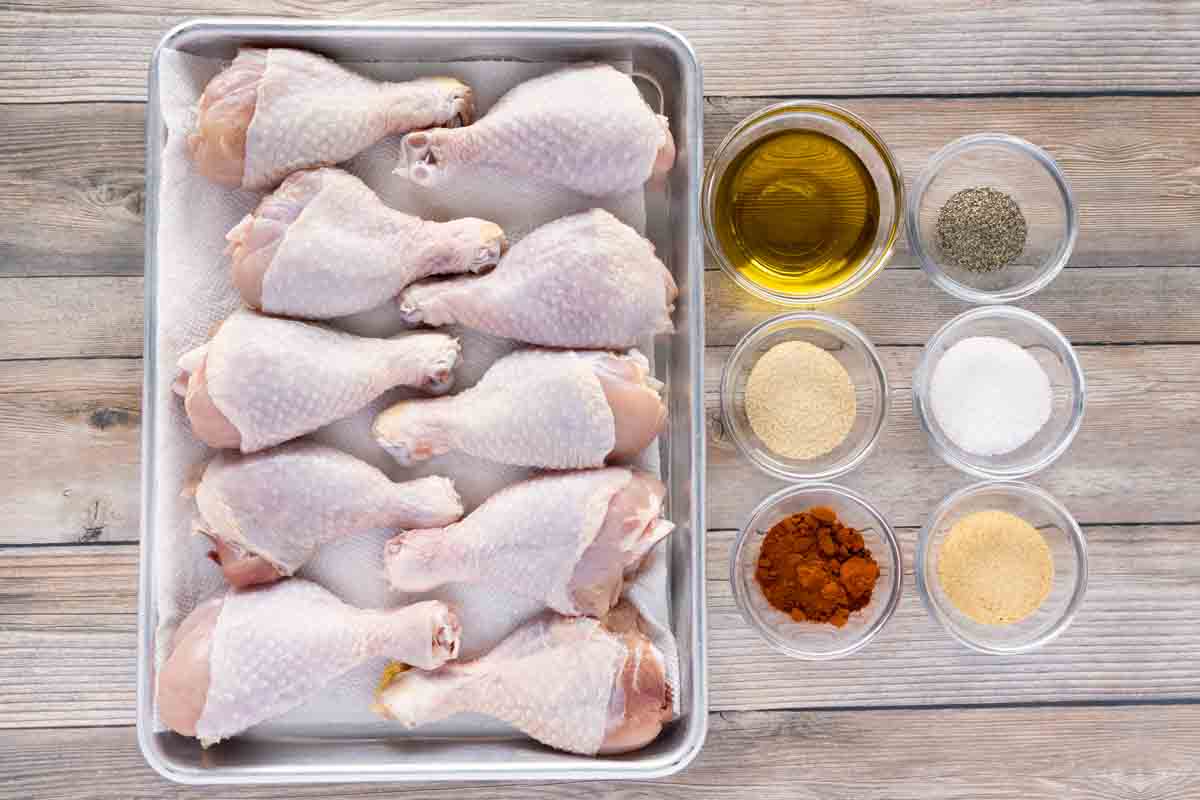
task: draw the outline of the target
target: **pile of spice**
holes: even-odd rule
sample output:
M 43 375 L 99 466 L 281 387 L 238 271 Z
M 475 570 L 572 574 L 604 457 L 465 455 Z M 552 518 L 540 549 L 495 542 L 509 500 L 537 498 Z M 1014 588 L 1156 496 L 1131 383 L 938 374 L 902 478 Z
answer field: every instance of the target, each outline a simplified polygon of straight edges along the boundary
M 951 263 L 974 272 L 991 272 L 1004 268 L 1015 260 L 1024 249 L 1027 235 L 1027 224 L 1018 204 L 1007 194 L 990 187 L 976 187 L 960 191 L 951 196 L 939 212 L 936 229 L 938 243 L 944 258 Z
M 789 516 L 772 527 L 764 538 L 756 567 L 755 578 L 768 602 L 775 608 L 789 614 L 796 622 L 807 621 L 845 626 L 850 613 L 868 605 L 880 572 L 879 567 L 858 531 L 841 523 L 833 510 L 826 507 L 815 507 L 809 510 Z
M 772 451 L 787 458 L 807 460 L 829 453 L 844 441 L 853 426 L 856 414 L 855 388 L 847 371 L 836 358 L 823 349 L 805 341 L 786 341 L 772 347 L 757 360 L 748 377 L 745 394 L 745 408 L 750 426 L 759 439 Z
M 1009 340 L 997 337 L 970 337 L 957 342 L 945 352 L 935 366 L 929 393 L 933 416 L 949 438 L 960 448 L 975 455 L 992 456 L 1012 452 L 1031 440 L 1050 418 L 1053 402 L 1050 380 L 1044 369 L 1029 352 Z
M 937 560 L 937 573 L 942 589 L 953 604 L 964 614 L 979 623 L 990 625 L 1008 625 L 1021 621 L 1035 612 L 1049 595 L 1054 572 L 1051 551 L 1042 534 L 1025 520 L 1008 512 L 990 510 L 973 513 L 963 517 L 950 530 L 940 547 Z

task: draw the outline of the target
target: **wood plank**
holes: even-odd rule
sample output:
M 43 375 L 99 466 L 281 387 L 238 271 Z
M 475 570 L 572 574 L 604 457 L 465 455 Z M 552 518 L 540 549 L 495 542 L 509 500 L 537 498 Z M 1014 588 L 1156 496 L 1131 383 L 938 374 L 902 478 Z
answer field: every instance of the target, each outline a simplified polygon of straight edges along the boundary
M 137 540 L 139 527 L 140 405 L 142 366 L 141 359 L 94 359 L 82 361 L 75 360 L 0 362 L 0 451 L 6 455 L 0 463 L 0 544 L 63 543 Z
M 139 357 L 142 353 L 143 279 L 134 277 L 69 277 L 0 279 L 0 303 L 7 309 L 0 319 L 0 359 Z M 1200 268 L 1148 268 L 1090 269 L 1069 269 L 1045 290 L 1018 304 L 1048 318 L 1075 343 L 1196 343 L 1200 329 L 1200 310 L 1191 300 L 1200 289 Z M 938 291 L 919 271 L 887 270 L 860 294 L 828 309 L 862 328 L 876 345 L 922 345 L 943 323 L 970 307 Z M 706 272 L 707 344 L 732 347 L 752 326 L 787 309 L 755 299 L 719 272 Z
M 1056 495 L 1082 523 L 1200 522 L 1200 498 L 1190 488 L 1199 461 L 1195 444 L 1200 438 L 1200 373 L 1196 370 L 1197 348 L 1188 345 L 1135 347 L 1089 346 L 1077 348 L 1088 382 L 1087 412 L 1081 431 L 1064 457 L 1031 480 Z M 865 493 L 893 525 L 921 526 L 930 510 L 949 493 L 973 480 L 939 461 L 929 449 L 911 407 L 911 376 L 921 353 L 917 347 L 878 348 L 891 384 L 891 411 L 877 448 L 860 467 L 837 481 Z M 706 354 L 706 401 L 709 429 L 708 466 L 708 527 L 738 529 L 761 498 L 785 485 L 751 465 L 725 436 L 718 417 L 720 376 L 729 349 L 709 348 Z
M 834 670 L 778 655 L 744 622 L 731 595 L 728 556 L 737 532 L 708 531 L 710 709 L 747 709 L 1033 703 L 1194 699 L 1200 695 L 1200 671 L 1194 667 L 1200 654 L 1200 627 L 1193 623 L 1200 606 L 1200 566 L 1191 555 L 1200 545 L 1200 525 L 1181 526 L 1091 526 L 1086 529 L 1089 551 L 1089 584 L 1085 601 L 1072 625 L 1056 640 L 1033 654 L 1007 658 L 977 654 L 958 644 L 928 616 L 918 596 L 912 571 L 917 529 L 898 530 L 906 568 L 901 604 L 887 627 L 861 653 L 839 660 Z
M 916 529 L 900 530 L 905 552 L 906 582 L 899 611 L 879 638 L 866 649 L 829 669 L 775 655 L 742 620 L 730 596 L 727 563 L 733 531 L 709 531 L 709 613 L 710 709 L 717 710 L 1138 700 L 1192 699 L 1200 695 L 1200 628 L 1191 623 L 1200 613 L 1200 564 L 1192 555 L 1200 544 L 1200 525 L 1091 526 L 1087 529 L 1091 578 L 1086 601 L 1072 627 L 1059 639 L 1036 653 L 1018 658 L 998 658 L 969 653 L 927 618 L 916 595 L 911 569 Z M 132 545 L 0 549 L 0 728 L 117 725 L 134 721 L 137 548 Z M 70 681 L 85 674 L 88 681 Z
M 1200 189 L 1200 130 L 1190 122 L 1200 115 L 1200 96 L 1085 98 L 1061 97 L 912 99 L 880 98 L 844 100 L 845 104 L 872 122 L 892 146 L 910 185 L 932 154 L 951 139 L 979 130 L 1001 130 L 1025 137 L 1047 148 L 1060 162 L 1072 184 L 1080 207 L 1081 231 L 1072 266 L 1174 265 L 1196 263 L 1200 249 L 1200 207 L 1192 200 Z M 143 107 L 137 104 L 87 103 L 46 107 L 34 105 L 8 108 L 0 121 L 0 275 L 136 275 L 142 272 Z M 710 98 L 705 109 L 705 142 L 709 153 L 740 118 L 778 98 Z M 915 267 L 903 238 L 891 263 L 892 267 Z M 911 124 L 915 114 L 922 125 Z
M 1200 308 L 1193 299 L 1200 293 L 1200 268 L 1144 268 L 1068 268 L 1044 290 L 1016 304 L 1048 319 L 1074 343 L 1187 343 L 1200 341 Z M 943 324 L 972 306 L 935 288 L 921 270 L 886 269 L 860 294 L 829 307 L 827 311 L 856 325 L 877 345 L 923 345 Z M 733 346 L 754 326 L 789 309 L 754 298 L 720 271 L 705 272 L 707 346 Z
M 848 712 L 753 712 L 712 714 L 709 741 L 694 764 L 679 775 L 654 783 L 366 784 L 238 787 L 235 792 L 217 787 L 189 787 L 169 784 L 152 772 L 139 754 L 134 728 L 14 731 L 5 734 L 6 783 L 0 787 L 0 799 L 97 800 L 115 797 L 185 800 L 236 796 L 245 800 L 391 797 L 465 800 L 641 797 L 729 800 L 875 800 L 916 796 L 930 800 L 1057 800 L 1064 797 L 1085 800 L 1136 797 L 1140 800 L 1174 800 L 1200 794 L 1200 707 L 1193 706 L 1107 708 L 1030 708 Z
M 1191 2 L 1145 4 L 1060 2 L 1023 6 L 972 1 L 873 4 L 823 0 L 802 4 L 773 0 L 748 6 L 730 2 L 708 4 L 700 15 L 692 2 L 629 0 L 604 4 L 603 9 L 551 0 L 535 2 L 465 2 L 450 6 L 428 0 L 335 0 L 272 0 L 255 5 L 256 14 L 356 19 L 655 21 L 674 26 L 690 38 L 704 66 L 707 92 L 719 95 L 965 94 L 1028 91 L 1194 91 L 1200 88 L 1200 74 L 1194 56 L 1200 32 L 1192 22 L 1199 6 Z M 194 0 L 183 7 L 144 0 L 11 2 L 0 17 L 0 102 L 40 103 L 88 100 L 143 100 L 146 64 L 157 40 L 170 26 L 191 16 L 245 14 L 246 7 L 231 0 Z
M 0 275 L 77 274 L 138 274 L 142 273 L 144 170 L 144 108 L 139 104 L 32 105 L 6 109 L 0 116 Z
M 136 703 L 137 548 L 134 544 L 95 547 L 0 549 L 0 728 L 130 724 L 134 719 Z
M 139 357 L 142 353 L 143 280 L 133 277 L 71 277 L 0 279 L 0 301 L 7 309 L 0 321 L 0 359 Z M 1048 318 L 1075 343 L 1195 343 L 1200 312 L 1191 299 L 1200 288 L 1200 268 L 1083 269 L 1068 270 L 1042 292 L 1018 304 Z M 918 271 L 887 270 L 866 290 L 828 310 L 860 326 L 876 345 L 922 345 L 945 322 L 969 306 L 942 293 Z M 787 309 L 754 299 L 719 272 L 706 272 L 707 344 L 732 347 L 752 326 Z
M 10 459 L 0 471 L 0 513 L 14 522 L 0 530 L 0 543 L 64 543 L 95 539 L 124 542 L 137 537 L 138 453 L 140 361 L 14 362 L 0 365 L 0 399 L 11 423 L 0 428 L 0 444 L 26 457 Z M 1152 347 L 1088 346 L 1078 348 L 1089 382 L 1089 408 L 1083 429 L 1065 457 L 1033 480 L 1057 495 L 1083 523 L 1200 522 L 1200 500 L 1181 483 L 1197 466 L 1194 442 L 1200 434 L 1200 386 L 1194 364 L 1200 353 L 1198 345 L 1165 345 Z M 838 480 L 871 496 L 894 525 L 921 525 L 929 509 L 953 489 L 969 482 L 969 478 L 939 462 L 929 450 L 911 410 L 910 377 L 919 355 L 919 347 L 879 347 L 892 387 L 892 410 L 878 448 L 860 469 Z M 721 370 L 731 348 L 713 346 L 706 354 L 706 412 L 709 430 L 708 499 L 709 526 L 716 528 L 738 528 L 758 500 L 784 484 L 763 474 L 740 456 L 719 426 L 718 392 Z M 54 437 L 51 448 L 44 438 L 29 438 L 30 430 Z
M 0 279 L 0 306 L 4 311 L 0 318 L 0 360 L 11 359 L 99 357 L 140 357 L 143 349 L 143 286 L 141 277 L 93 277 L 89 278 L 22 278 Z
M 1200 117 L 1200 97 L 1157 97 L 874 98 L 834 100 L 867 119 L 892 149 L 910 188 L 935 152 L 960 136 L 987 131 L 1020 136 L 1045 149 L 1056 159 L 1071 185 L 1079 211 L 1080 231 L 1070 265 L 1108 266 L 1196 264 L 1200 250 L 1200 205 L 1194 201 L 1200 190 L 1200 130 L 1189 121 Z M 735 124 L 755 111 L 781 98 L 708 98 L 705 107 L 705 150 L 710 155 Z M 903 235 L 891 263 L 896 266 L 917 266 Z

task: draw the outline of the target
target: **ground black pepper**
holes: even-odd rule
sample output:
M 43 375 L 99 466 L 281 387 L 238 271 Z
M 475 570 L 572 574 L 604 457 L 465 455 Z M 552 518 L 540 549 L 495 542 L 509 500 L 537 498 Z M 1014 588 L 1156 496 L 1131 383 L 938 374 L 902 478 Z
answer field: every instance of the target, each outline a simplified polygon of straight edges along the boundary
M 951 263 L 974 272 L 990 272 L 998 270 L 1013 262 L 1024 249 L 1027 233 L 1027 224 L 1019 206 L 1008 194 L 989 187 L 976 187 L 957 192 L 946 202 L 939 213 L 937 224 L 937 239 L 944 258 Z

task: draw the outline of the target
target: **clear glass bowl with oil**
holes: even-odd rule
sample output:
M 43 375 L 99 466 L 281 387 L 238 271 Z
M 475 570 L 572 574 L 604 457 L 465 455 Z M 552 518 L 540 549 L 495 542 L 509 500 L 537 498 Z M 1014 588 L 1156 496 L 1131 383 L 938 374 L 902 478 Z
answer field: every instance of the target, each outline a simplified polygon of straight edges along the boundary
M 707 245 L 723 270 L 744 289 L 764 299 L 787 306 L 814 306 L 846 298 L 866 285 L 884 267 L 893 250 L 901 222 L 903 203 L 903 178 L 894 157 L 880 136 L 862 118 L 836 105 L 813 101 L 790 101 L 765 108 L 737 124 L 716 149 L 705 176 L 702 199 Z

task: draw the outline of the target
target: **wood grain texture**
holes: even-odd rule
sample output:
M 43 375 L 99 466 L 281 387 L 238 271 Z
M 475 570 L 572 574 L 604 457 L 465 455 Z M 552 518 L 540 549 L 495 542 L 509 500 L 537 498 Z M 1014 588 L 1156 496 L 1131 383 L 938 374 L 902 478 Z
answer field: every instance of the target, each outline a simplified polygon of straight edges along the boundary
M 1196 367 L 1196 347 L 1180 346 L 1085 346 L 1076 350 L 1088 380 L 1087 410 L 1083 426 L 1065 456 L 1032 480 L 1062 501 L 1082 523 L 1200 522 L 1200 497 L 1189 488 L 1200 464 L 1200 372 Z M 920 347 L 878 348 L 891 385 L 891 406 L 888 420 L 877 447 L 861 467 L 836 481 L 864 493 L 893 525 L 920 526 L 937 503 L 952 491 L 974 481 L 940 461 L 931 451 L 911 410 L 911 376 L 920 355 Z M 744 459 L 725 435 L 718 416 L 718 386 L 727 351 L 709 347 L 706 356 L 706 404 L 710 430 L 708 454 L 708 524 L 710 528 L 739 528 L 758 501 L 785 484 L 764 474 Z
M 1074 343 L 1194 343 L 1200 341 L 1200 306 L 1194 301 L 1200 291 L 1200 268 L 1072 268 L 1064 270 L 1047 288 L 1015 304 L 1046 318 Z M 923 345 L 943 324 L 972 306 L 936 289 L 921 270 L 886 269 L 860 294 L 829 307 L 828 311 L 855 324 L 877 345 Z M 787 309 L 754 298 L 720 271 L 706 271 L 706 345 L 732 347 L 754 326 Z
M 0 470 L 0 510 L 16 523 L 0 530 L 0 543 L 69 543 L 83 540 L 130 541 L 137 537 L 139 360 L 0 363 L 0 401 L 8 410 L 9 425 L 0 427 L 0 442 L 22 456 Z M 1084 523 L 1200 522 L 1200 501 L 1186 483 L 1200 466 L 1195 442 L 1200 436 L 1200 374 L 1195 369 L 1200 344 L 1151 346 L 1087 345 L 1077 348 L 1088 379 L 1088 410 L 1082 430 L 1065 457 L 1033 480 L 1057 495 Z M 939 499 L 971 479 L 940 462 L 930 450 L 912 412 L 910 378 L 921 351 L 916 346 L 880 346 L 879 351 L 891 384 L 891 411 L 879 444 L 861 468 L 838 480 L 867 494 L 894 525 L 919 525 Z M 711 528 L 737 528 L 755 504 L 784 483 L 763 474 L 741 457 L 725 434 L 719 418 L 719 382 L 730 347 L 709 347 L 706 356 L 706 413 L 708 420 L 708 515 Z M 46 449 L 47 439 L 27 436 L 30 430 L 49 432 L 55 447 Z M 875 323 L 851 315 L 848 319 L 870 330 Z
M 134 358 L 142 356 L 143 281 L 135 277 L 72 277 L 0 279 L 0 304 L 8 304 L 0 322 L 0 359 L 94 358 L 99 357 Z M 1200 308 L 1193 300 L 1200 288 L 1200 268 L 1076 269 L 1067 270 L 1045 290 L 1018 304 L 1049 319 L 1075 344 L 1194 343 L 1200 341 Z M 970 307 L 935 288 L 919 270 L 885 270 L 866 290 L 828 310 L 860 327 L 876 345 L 923 345 L 943 323 Z M 754 325 L 786 309 L 754 299 L 717 270 L 705 273 L 707 345 L 732 347 Z
M 1 797 L 13 800 L 109 800 L 116 797 L 143 800 L 195 800 L 236 797 L 246 800 L 302 800 L 306 798 L 379 798 L 483 800 L 527 798 L 531 800 L 662 797 L 666 800 L 891 800 L 902 797 L 929 800 L 1111 800 L 1115 798 L 1179 800 L 1200 794 L 1200 706 L 1077 708 L 1070 707 L 883 711 L 718 713 L 711 716 L 709 741 L 694 764 L 683 773 L 653 784 L 612 782 L 513 784 L 355 784 L 320 786 L 190 787 L 169 784 L 152 772 L 140 755 L 133 727 L 6 731 Z
M 137 104 L 83 104 L 51 106 L 21 106 L 0 111 L 0 275 L 67 274 L 138 274 L 142 273 L 144 168 L 144 110 Z
M 1059 639 L 1031 654 L 1017 657 L 997 657 L 975 653 L 958 644 L 928 616 L 918 596 L 912 571 L 917 529 L 899 530 L 906 572 L 901 604 L 886 628 L 861 652 L 838 661 L 834 670 L 777 655 L 742 619 L 730 591 L 728 558 L 736 532 L 710 531 L 708 536 L 710 704 L 711 710 L 836 707 L 903 706 L 1090 701 L 1191 699 L 1200 694 L 1200 626 L 1193 624 L 1200 606 L 1200 566 L 1191 556 L 1200 545 L 1200 526 L 1088 526 L 1089 581 L 1086 599 L 1072 624 Z
M 1200 564 L 1191 556 L 1200 545 L 1200 525 L 1088 526 L 1090 578 L 1087 600 L 1071 628 L 1055 642 L 1036 653 L 1014 658 L 989 657 L 968 652 L 928 619 L 916 595 L 911 570 L 916 529 L 901 529 L 906 572 L 902 604 L 887 628 L 861 653 L 838 662 L 835 669 L 783 658 L 769 649 L 739 616 L 728 587 L 728 554 L 734 531 L 709 531 L 709 600 L 710 709 L 716 710 L 1183 699 L 1200 695 L 1200 629 L 1193 622 L 1200 613 Z M 137 548 L 132 546 L 0 548 L 0 728 L 120 725 L 134 721 Z
M 981 130 L 1000 130 L 1028 138 L 1054 154 L 1071 182 L 1080 208 L 1081 233 L 1071 262 L 1072 266 L 1110 266 L 1195 264 L 1200 248 L 1200 128 L 1191 123 L 1200 116 L 1200 96 L 1168 97 L 878 98 L 839 100 L 875 125 L 894 150 L 910 186 L 934 151 L 956 137 Z M 0 121 L 0 276 L 81 275 L 136 275 L 142 272 L 143 140 L 144 107 L 138 104 L 83 103 L 48 107 L 33 105 L 5 108 Z M 705 110 L 705 143 L 709 153 L 738 120 L 778 98 L 709 98 Z M 902 236 L 891 267 L 916 266 Z M 923 124 L 911 124 L 917 114 Z
M 0 362 L 0 450 L 5 456 L 0 462 L 0 544 L 73 543 L 137 540 L 139 524 L 140 408 L 142 365 L 141 359 L 93 359 L 84 361 L 71 360 Z
M 124 546 L 0 549 L 0 728 L 131 724 L 136 706 L 137 546 Z
M 693 2 L 621 0 L 597 6 L 556 0 L 444 3 L 433 0 L 263 0 L 250 6 L 230 0 L 195 0 L 170 6 L 144 0 L 52 0 L 17 0 L 0 12 L 0 101 L 45 103 L 87 100 L 142 100 L 145 92 L 145 66 L 158 39 L 173 24 L 193 16 L 247 14 L 362 19 L 653 21 L 673 26 L 689 38 L 704 66 L 707 93 L 718 95 L 964 94 L 1027 91 L 1186 91 L 1200 89 L 1200 74 L 1194 56 L 1200 33 L 1194 22 L 1199 6 L 1192 2 L 1052 2 L 1033 5 L 999 4 L 974 0 L 869 3 L 822 0 L 801 4 L 780 0 L 751 4 L 723 2 L 705 4 L 702 14 Z
M 140 357 L 143 349 L 143 295 L 141 278 L 100 277 L 96 278 L 16 278 L 0 280 L 0 359 Z

